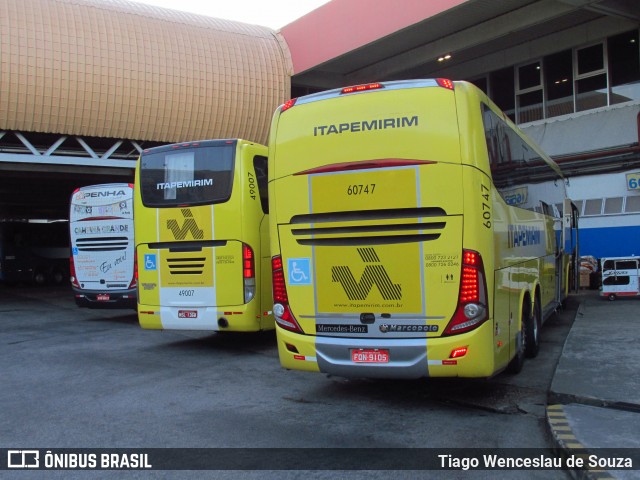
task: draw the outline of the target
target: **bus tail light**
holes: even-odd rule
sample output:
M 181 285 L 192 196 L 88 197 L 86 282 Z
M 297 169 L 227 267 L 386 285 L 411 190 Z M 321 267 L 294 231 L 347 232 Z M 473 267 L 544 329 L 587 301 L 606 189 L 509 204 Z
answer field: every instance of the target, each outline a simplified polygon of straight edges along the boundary
M 71 255 L 70 258 L 70 280 L 73 287 L 80 288 L 80 285 L 76 275 L 75 264 L 73 255 Z
M 297 333 L 303 333 L 291 311 L 289 306 L 282 259 L 280 255 L 272 257 L 272 270 L 273 296 L 274 302 L 273 313 L 276 321 L 279 326 L 287 330 Z
M 130 283 L 129 288 L 129 289 L 133 289 L 137 287 L 138 277 L 137 253 L 138 252 L 134 252 L 134 261 L 133 265 L 134 269 L 133 273 L 133 277 Z
M 243 268 L 244 296 L 244 302 L 247 303 L 254 298 L 256 289 L 255 272 L 255 258 L 253 250 L 249 245 L 242 243 L 242 252 L 243 258 L 242 262 Z
M 467 250 L 463 250 L 463 257 L 459 295 L 457 308 L 451 320 L 443 333 L 444 336 L 460 334 L 473 330 L 482 324 L 488 317 L 488 304 L 487 293 L 484 269 L 482 258 L 478 252 Z

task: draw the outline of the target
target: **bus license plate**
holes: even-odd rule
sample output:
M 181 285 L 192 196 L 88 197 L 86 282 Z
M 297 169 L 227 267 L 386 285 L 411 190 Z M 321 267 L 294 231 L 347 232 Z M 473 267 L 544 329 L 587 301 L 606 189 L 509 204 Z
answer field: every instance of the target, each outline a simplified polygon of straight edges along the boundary
M 97 301 L 109 301 L 110 299 L 110 295 L 108 294 L 97 294 Z
M 198 313 L 197 310 L 179 310 L 178 313 L 178 318 L 184 318 L 193 319 L 198 317 Z
M 358 363 L 389 363 L 389 354 L 388 350 L 374 349 L 352 349 L 351 352 L 351 357 L 353 362 Z

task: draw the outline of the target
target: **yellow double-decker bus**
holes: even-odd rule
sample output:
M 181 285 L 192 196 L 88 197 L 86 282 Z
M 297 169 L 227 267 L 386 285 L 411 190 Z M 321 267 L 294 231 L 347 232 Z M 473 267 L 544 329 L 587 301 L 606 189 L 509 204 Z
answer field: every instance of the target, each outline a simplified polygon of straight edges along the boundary
M 439 79 L 377 83 L 327 91 L 291 100 L 277 110 L 272 121 L 269 149 L 269 189 L 274 308 L 280 362 L 284 368 L 321 372 L 341 376 L 413 378 L 432 376 L 489 377 L 507 368 L 516 373 L 522 368 L 525 356 L 536 356 L 540 343 L 540 327 L 568 294 L 571 255 L 577 258 L 577 216 L 566 196 L 565 182 L 559 167 L 517 129 L 480 90 L 469 83 Z
M 257 331 L 273 328 L 268 220 L 267 183 L 267 147 L 235 138 L 235 140 L 210 140 L 161 146 L 143 151 L 137 164 L 134 194 L 136 256 L 138 264 L 138 318 L 142 328 L 229 331 Z

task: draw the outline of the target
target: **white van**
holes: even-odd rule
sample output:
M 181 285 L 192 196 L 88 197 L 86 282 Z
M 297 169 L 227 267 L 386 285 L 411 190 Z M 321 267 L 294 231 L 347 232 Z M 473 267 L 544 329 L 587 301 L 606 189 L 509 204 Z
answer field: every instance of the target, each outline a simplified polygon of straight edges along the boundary
M 633 256 L 631 257 L 610 257 L 601 259 L 602 269 L 602 285 L 600 288 L 600 295 L 606 297 L 611 301 L 615 300 L 618 296 L 636 296 L 640 295 L 639 269 L 640 257 Z

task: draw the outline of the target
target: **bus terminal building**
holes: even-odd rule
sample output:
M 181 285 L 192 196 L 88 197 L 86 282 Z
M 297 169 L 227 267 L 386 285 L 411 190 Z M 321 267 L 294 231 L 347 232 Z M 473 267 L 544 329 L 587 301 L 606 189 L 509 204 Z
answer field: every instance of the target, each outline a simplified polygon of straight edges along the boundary
M 599 257 L 640 254 L 640 6 L 636 0 L 403 0 L 372 3 L 364 0 L 333 0 L 279 30 L 169 10 L 121 0 L 3 0 L 0 9 L 0 219 L 67 218 L 70 192 L 87 184 L 132 181 L 136 158 L 144 148 L 173 142 L 238 137 L 266 145 L 271 117 L 277 106 L 294 97 L 323 90 L 378 81 L 429 78 L 468 80 L 479 87 L 561 166 L 568 180 L 568 193 L 581 210 L 580 254 Z

